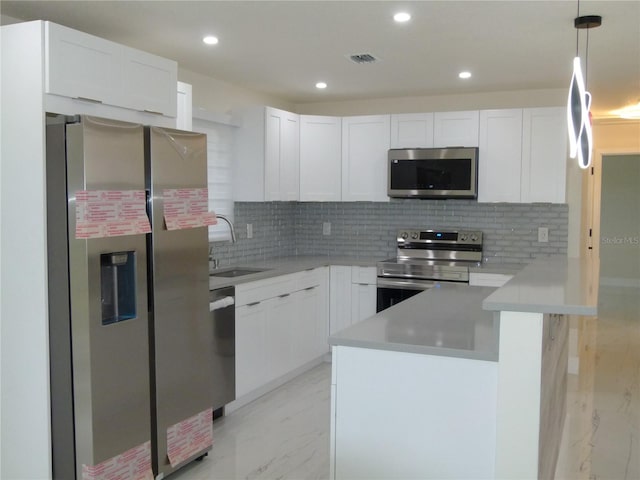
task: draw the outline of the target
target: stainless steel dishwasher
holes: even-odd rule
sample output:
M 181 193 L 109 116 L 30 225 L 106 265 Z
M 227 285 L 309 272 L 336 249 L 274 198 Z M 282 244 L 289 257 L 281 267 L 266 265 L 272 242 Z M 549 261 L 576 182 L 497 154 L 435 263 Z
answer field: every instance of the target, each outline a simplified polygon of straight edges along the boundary
M 223 414 L 222 407 L 235 399 L 235 288 L 231 286 L 212 290 L 209 295 L 210 309 L 210 319 L 214 325 L 213 348 L 213 359 L 212 372 L 214 383 L 214 400 L 213 404 L 214 418 Z

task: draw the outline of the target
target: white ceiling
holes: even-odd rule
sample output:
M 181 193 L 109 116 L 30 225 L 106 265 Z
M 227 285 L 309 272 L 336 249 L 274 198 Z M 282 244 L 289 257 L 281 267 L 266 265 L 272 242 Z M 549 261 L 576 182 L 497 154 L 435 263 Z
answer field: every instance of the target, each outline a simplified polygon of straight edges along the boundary
M 100 1 L 1 1 L 1 14 L 25 20 L 45 19 L 178 61 L 182 68 L 247 88 L 278 96 L 292 103 L 300 103 L 368 98 L 567 88 L 571 74 L 571 61 L 576 52 L 576 30 L 572 23 L 577 14 L 578 1 L 453 1 Z M 640 101 L 640 1 L 595 1 L 581 0 L 580 15 L 597 14 L 603 17 L 603 26 L 589 31 L 588 88 L 593 96 L 593 112 L 596 117 L 607 116 L 607 111 Z M 382 60 L 371 65 L 356 65 L 345 57 L 357 53 L 370 53 Z M 400 25 L 392 21 L 392 14 L 402 9 L 414 16 L 409 23 Z M 200 41 L 205 34 L 214 34 L 221 40 L 217 46 L 206 46 Z M 581 29 L 579 49 L 584 60 L 587 31 Z M 472 80 L 462 81 L 456 76 L 462 68 L 473 72 Z M 326 81 L 330 86 L 324 91 L 315 90 L 317 80 Z

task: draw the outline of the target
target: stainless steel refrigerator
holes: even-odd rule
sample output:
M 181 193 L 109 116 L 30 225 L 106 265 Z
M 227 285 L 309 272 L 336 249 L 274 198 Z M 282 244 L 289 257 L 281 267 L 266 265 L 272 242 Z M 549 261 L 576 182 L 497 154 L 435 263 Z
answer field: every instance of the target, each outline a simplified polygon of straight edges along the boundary
M 208 318 L 208 255 L 207 228 L 181 225 L 170 231 L 164 205 L 167 192 L 191 193 L 206 188 L 206 136 L 199 134 L 144 127 L 140 125 L 88 116 L 70 117 L 47 115 L 47 177 L 48 268 L 49 302 L 53 473 L 55 479 L 96 479 L 116 473 L 124 478 L 159 478 L 203 455 L 211 446 L 211 419 L 213 380 L 210 374 L 214 328 Z
M 188 462 L 203 455 L 210 447 L 205 440 L 199 447 L 200 435 L 208 435 L 202 422 L 212 422 L 214 325 L 209 318 L 208 234 L 207 228 L 179 228 L 193 220 L 194 206 L 200 201 L 200 210 L 206 209 L 207 165 L 206 135 L 157 127 L 145 127 L 147 189 L 150 194 L 150 210 L 153 233 L 149 238 L 149 269 L 151 325 L 152 405 L 152 442 L 154 446 L 154 471 L 159 475 L 167 475 Z M 178 430 L 198 431 L 193 440 L 177 438 Z

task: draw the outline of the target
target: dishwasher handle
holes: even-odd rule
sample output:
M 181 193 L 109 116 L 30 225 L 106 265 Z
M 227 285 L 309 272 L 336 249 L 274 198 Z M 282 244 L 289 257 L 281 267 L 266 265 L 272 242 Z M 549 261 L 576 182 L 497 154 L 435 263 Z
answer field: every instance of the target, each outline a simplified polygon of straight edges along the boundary
M 224 297 L 209 303 L 209 306 L 210 312 L 231 306 L 235 304 L 235 298 L 231 296 L 227 296 L 225 297 Z

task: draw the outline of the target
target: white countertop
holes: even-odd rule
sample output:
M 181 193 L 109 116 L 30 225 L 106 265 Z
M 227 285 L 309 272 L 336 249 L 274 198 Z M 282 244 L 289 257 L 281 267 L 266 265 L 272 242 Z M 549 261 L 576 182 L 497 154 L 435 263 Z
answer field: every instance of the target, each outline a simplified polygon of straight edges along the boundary
M 380 258 L 360 258 L 341 256 L 294 256 L 288 257 L 275 258 L 263 261 L 256 261 L 234 264 L 232 268 L 248 268 L 265 269 L 264 271 L 231 278 L 211 276 L 210 271 L 209 284 L 209 290 L 265 279 L 314 268 L 333 265 L 375 267 Z M 229 267 L 222 267 L 218 269 L 221 273 Z
M 484 300 L 482 306 L 485 310 L 567 314 L 593 316 L 597 314 L 597 302 L 598 280 L 597 272 L 592 265 L 581 259 L 556 256 L 538 259 L 524 268 L 502 287 L 498 289 Z
M 385 350 L 492 361 L 498 361 L 498 337 L 499 323 L 493 312 L 482 310 L 482 301 L 496 288 L 486 287 L 473 287 L 468 285 L 443 284 L 412 297 L 363 321 L 341 331 L 329 338 L 330 345 L 349 346 Z

